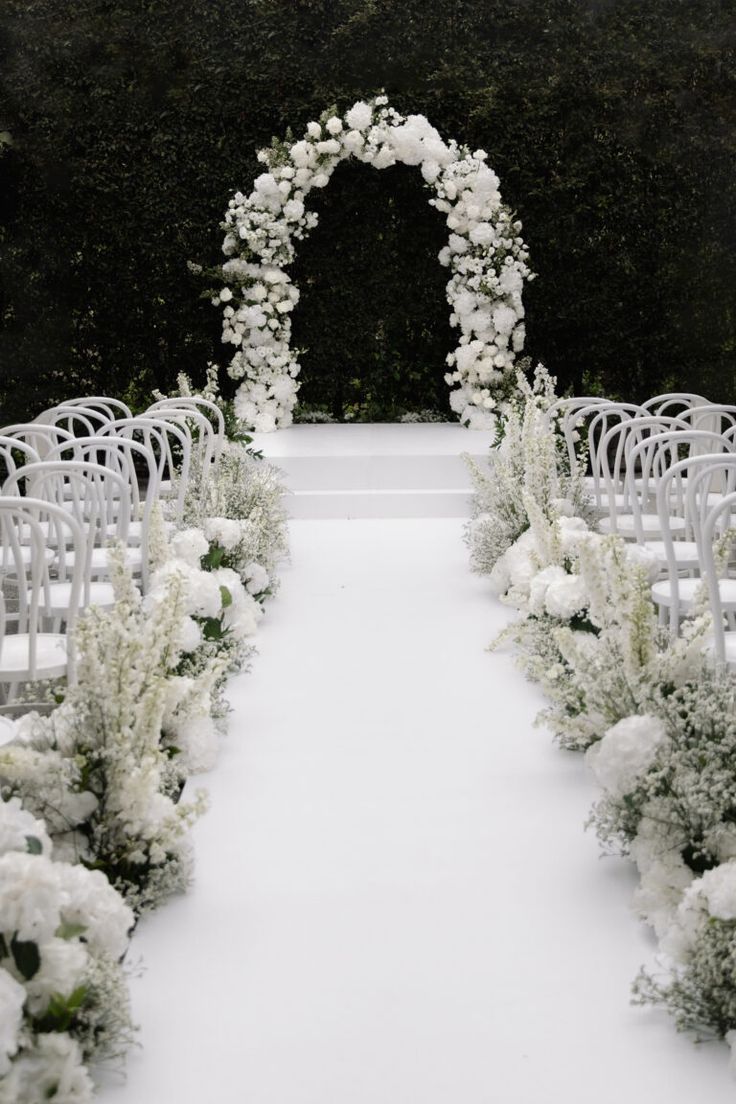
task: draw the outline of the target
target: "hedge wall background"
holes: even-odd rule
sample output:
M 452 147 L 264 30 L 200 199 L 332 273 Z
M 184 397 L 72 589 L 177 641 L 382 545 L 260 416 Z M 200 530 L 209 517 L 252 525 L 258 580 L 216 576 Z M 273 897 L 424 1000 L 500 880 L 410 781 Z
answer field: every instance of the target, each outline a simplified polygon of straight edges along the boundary
M 180 369 L 201 378 L 206 360 L 226 361 L 218 315 L 185 262 L 215 263 L 220 257 L 220 220 L 231 191 L 248 187 L 258 169 L 255 150 L 291 126 L 296 132 L 333 102 L 342 108 L 384 87 L 399 110 L 423 113 L 447 136 L 487 149 L 507 200 L 521 216 L 538 279 L 527 291 L 528 351 L 558 375 L 562 384 L 636 398 L 674 387 L 702 390 L 711 397 L 736 402 L 736 19 L 732 0 L 417 0 L 4 0 L 0 17 L 0 128 L 13 141 L 0 159 L 1 403 L 3 421 L 32 414 L 53 400 L 84 390 L 144 396 L 153 385 L 167 387 Z M 294 318 L 296 344 L 309 348 L 303 359 L 302 402 L 371 418 L 425 406 L 445 409 L 444 357 L 451 344 L 444 293 L 445 273 L 435 260 L 446 233 L 414 170 L 345 165 L 319 199 L 322 221 L 294 266 L 304 296 Z

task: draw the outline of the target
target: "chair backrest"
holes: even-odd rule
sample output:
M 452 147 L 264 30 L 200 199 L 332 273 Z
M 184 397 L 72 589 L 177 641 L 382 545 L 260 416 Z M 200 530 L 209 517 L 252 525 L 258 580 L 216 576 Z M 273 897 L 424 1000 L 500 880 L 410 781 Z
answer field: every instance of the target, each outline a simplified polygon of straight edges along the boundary
M 86 397 L 78 397 L 65 400 L 60 405 L 65 407 L 74 406 L 86 407 L 92 410 L 99 410 L 110 421 L 121 418 L 128 418 L 132 416 L 130 409 L 123 401 L 107 396 L 90 396 Z
M 680 534 L 683 539 L 694 540 L 695 536 L 687 508 L 687 468 L 676 467 L 681 460 L 708 454 L 727 454 L 735 452 L 733 443 L 719 433 L 684 428 L 680 425 L 656 432 L 637 440 L 633 436 L 626 460 L 626 499 L 630 504 L 634 522 L 634 535 L 641 544 L 647 539 L 642 514 L 653 511 L 658 513 L 657 496 L 660 483 L 667 473 L 672 472 L 668 477 L 668 518 L 684 519 L 685 525 Z M 669 419 L 656 419 L 657 424 Z M 669 532 L 673 526 L 667 525 Z
M 183 517 L 185 500 L 189 484 L 191 461 L 191 434 L 176 420 L 146 415 L 128 419 L 120 419 L 110 423 L 100 435 L 116 435 L 139 441 L 151 452 L 155 459 L 157 468 L 159 487 L 168 479 L 172 489 L 172 495 L 166 498 L 173 522 L 178 523 Z
M 723 433 L 736 427 L 736 406 L 725 404 L 709 404 L 694 406 L 682 412 L 681 417 L 689 421 L 693 429 L 699 429 L 712 432 Z
M 205 414 L 214 428 L 213 456 L 212 458 L 215 464 L 219 462 L 226 439 L 225 428 L 225 419 L 222 411 L 218 405 L 212 401 L 201 396 L 191 396 L 167 398 L 159 400 L 149 407 L 147 413 L 150 414 L 158 410 L 177 409 L 196 409 Z
M 23 439 L 0 435 L 0 480 L 4 479 L 15 471 L 18 467 L 28 463 L 32 463 L 40 459 L 38 452 Z
M 36 451 L 39 458 L 43 459 L 48 450 L 55 445 L 72 438 L 72 434 L 60 426 L 53 426 L 38 422 L 16 423 L 0 428 L 0 433 L 5 437 L 25 442 Z
M 77 619 L 83 587 L 85 537 L 79 522 L 64 508 L 48 501 L 14 496 L 0 496 L 0 583 L 12 582 L 14 596 L 18 603 L 17 628 L 19 633 L 27 633 L 29 640 L 28 663 L 28 680 L 38 677 L 38 637 L 42 634 L 44 611 L 52 605 L 50 594 L 51 572 L 48 547 L 50 537 L 62 552 L 69 546 L 74 553 L 68 576 L 70 585 L 65 619 L 67 638 L 67 678 L 71 682 L 74 676 L 73 651 L 69 642 L 69 635 Z M 2 646 L 0 642 L 0 682 L 2 682 Z
M 101 410 L 79 405 L 60 405 L 50 408 L 39 415 L 37 421 L 41 424 L 56 426 L 60 426 L 68 431 L 71 436 L 92 436 L 99 432 L 100 428 L 108 423 L 109 419 Z
M 89 462 L 98 464 L 121 475 L 128 485 L 131 508 L 130 516 L 141 523 L 142 589 L 147 590 L 149 562 L 148 547 L 151 513 L 159 494 L 159 478 L 156 458 L 151 449 L 130 437 L 109 434 L 78 438 L 58 445 L 48 455 L 49 460 L 67 460 Z
M 596 507 L 602 512 L 610 511 L 616 495 L 625 493 L 624 483 L 625 473 L 625 446 L 629 432 L 645 433 L 650 427 L 645 421 L 648 417 L 647 412 L 637 405 L 628 403 L 610 403 L 592 409 L 587 431 L 589 461 L 593 485 L 593 491 Z M 637 423 L 641 423 L 639 431 L 633 430 Z
M 678 632 L 681 615 L 680 590 L 680 567 L 675 556 L 673 531 L 671 527 L 673 498 L 683 493 L 678 489 L 673 496 L 672 485 L 684 487 L 684 514 L 687 531 L 696 542 L 699 562 L 702 566 L 705 522 L 713 506 L 713 497 L 719 502 L 736 490 L 736 453 L 718 451 L 710 454 L 692 455 L 677 461 L 661 473 L 657 488 L 657 510 L 664 549 L 671 594 L 670 609 L 670 628 L 674 635 Z
M 577 463 L 579 451 L 577 447 L 579 439 L 578 429 L 587 415 L 603 406 L 609 401 L 601 398 L 581 396 L 557 399 L 545 412 L 543 416 L 544 425 L 548 428 L 556 424 L 558 429 L 562 432 L 565 441 L 569 462 L 572 468 Z
M 128 541 L 131 506 L 131 494 L 129 482 L 119 472 L 93 462 L 73 460 L 57 460 L 33 463 L 18 469 L 6 482 L 2 489 L 3 496 L 19 493 L 22 484 L 26 496 L 52 503 L 66 510 L 76 519 L 85 536 L 83 585 L 85 605 L 89 604 L 92 573 L 92 555 L 95 548 L 105 548 L 113 540 L 120 540 L 124 545 Z M 70 576 L 70 561 L 65 548 L 59 548 L 57 572 L 59 581 L 68 581 Z
M 716 544 L 722 539 L 724 534 L 733 533 L 733 543 L 736 543 L 736 535 L 733 531 L 733 518 L 736 511 L 736 491 L 731 491 L 710 509 L 704 521 L 702 529 L 702 547 L 700 551 L 701 573 L 707 588 L 713 623 L 714 652 L 717 661 L 723 664 L 726 660 L 726 652 L 724 622 L 724 611 L 719 582 L 721 572 L 716 553 Z
M 683 412 L 695 406 L 708 405 L 709 400 L 703 396 L 692 393 L 680 392 L 664 393 L 653 397 L 640 404 L 648 413 L 657 415 L 678 416 Z
M 216 449 L 216 432 L 209 418 L 194 406 L 183 407 L 179 405 L 162 405 L 148 411 L 146 415 L 165 420 L 169 420 L 182 427 L 190 436 L 192 457 L 196 459 L 201 470 L 203 484 L 208 479 Z

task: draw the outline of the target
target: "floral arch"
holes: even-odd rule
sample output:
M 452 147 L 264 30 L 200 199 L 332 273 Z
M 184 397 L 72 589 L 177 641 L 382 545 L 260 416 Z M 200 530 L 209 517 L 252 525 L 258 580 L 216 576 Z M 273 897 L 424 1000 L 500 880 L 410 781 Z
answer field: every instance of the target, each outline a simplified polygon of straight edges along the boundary
M 237 349 L 227 370 L 232 378 L 243 380 L 236 395 L 236 411 L 245 423 L 262 432 L 291 424 L 298 388 L 300 366 L 291 345 L 291 313 L 300 295 L 286 271 L 295 256 L 295 242 L 304 238 L 318 223 L 318 214 L 307 210 L 305 199 L 312 189 L 325 187 L 338 164 L 349 156 L 382 169 L 397 163 L 419 166 L 431 196 L 429 203 L 447 216 L 448 243 L 439 253 L 439 261 L 451 270 L 447 288 L 451 324 L 461 330 L 458 345 L 447 357 L 451 407 L 470 428 L 491 428 L 495 413 L 515 387 L 515 356 L 524 346 L 523 280 L 534 278 L 527 265 L 528 253 L 520 233 L 521 225 L 501 200 L 498 177 L 486 163 L 487 153 L 444 141 L 423 115 L 401 116 L 382 94 L 367 102 L 357 101 L 342 117 L 329 111 L 308 125 L 304 137 L 297 142 L 275 140 L 257 156 L 267 169 L 256 180 L 249 196 L 237 192 L 230 201 L 223 226 L 225 261 L 221 269 L 224 285 L 212 302 L 224 306 L 223 340 Z

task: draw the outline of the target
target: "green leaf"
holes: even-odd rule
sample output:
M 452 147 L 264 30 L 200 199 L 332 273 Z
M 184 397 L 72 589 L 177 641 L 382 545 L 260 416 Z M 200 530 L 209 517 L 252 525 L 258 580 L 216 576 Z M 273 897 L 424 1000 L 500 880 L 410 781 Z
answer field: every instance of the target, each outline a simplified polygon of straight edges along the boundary
M 85 985 L 77 987 L 68 997 L 58 993 L 52 994 L 45 1012 L 34 1020 L 35 1030 L 41 1032 L 63 1032 L 68 1031 L 72 1024 L 75 1016 L 85 1003 L 89 990 Z
M 85 925 L 62 921 L 55 933 L 57 937 L 65 940 L 69 940 L 77 937 L 83 934 L 87 929 Z
M 32 941 L 20 941 L 14 935 L 10 945 L 12 957 L 18 970 L 25 980 L 30 981 L 37 973 L 40 968 L 40 956 L 37 944 Z
M 231 606 L 233 601 L 231 592 L 228 587 L 221 585 L 220 590 L 222 605 L 223 609 L 226 609 Z
M 42 854 L 42 850 L 43 850 L 41 841 L 35 836 L 30 835 L 25 837 L 26 841 L 27 852 L 36 855 Z

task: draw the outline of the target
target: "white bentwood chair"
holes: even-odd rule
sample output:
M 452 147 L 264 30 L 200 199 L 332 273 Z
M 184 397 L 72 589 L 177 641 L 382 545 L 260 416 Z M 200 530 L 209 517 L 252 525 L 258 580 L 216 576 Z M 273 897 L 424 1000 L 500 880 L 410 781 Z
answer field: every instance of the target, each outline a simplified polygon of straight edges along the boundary
M 667 566 L 667 577 L 654 583 L 652 587 L 652 598 L 660 610 L 661 618 L 669 610 L 669 626 L 674 636 L 678 634 L 681 619 L 692 611 L 702 585 L 704 537 L 704 526 L 710 510 L 719 508 L 720 503 L 736 489 L 736 454 L 720 452 L 709 454 L 693 455 L 678 461 L 662 473 L 657 489 L 657 505 Z M 683 566 L 678 561 L 674 547 L 681 530 L 679 526 L 674 532 L 670 525 L 674 501 L 684 501 L 683 517 L 685 524 L 685 532 L 692 534 L 698 551 L 698 575 L 683 577 Z M 736 579 L 725 578 L 721 583 L 721 598 L 725 608 L 736 608 Z M 718 516 L 722 524 L 728 526 L 729 522 L 725 513 L 721 512 Z
M 80 524 L 65 508 L 41 499 L 13 496 L 0 496 L 0 578 L 4 599 L 4 618 L 2 638 L 0 642 L 0 685 L 7 688 L 4 699 L 11 700 L 20 683 L 66 677 L 70 683 L 74 681 L 74 660 L 70 637 L 78 615 L 83 587 L 85 536 Z M 58 571 L 68 577 L 69 585 L 62 632 L 58 618 L 48 618 L 50 587 Z M 54 531 L 59 552 L 52 569 L 47 556 L 47 538 L 49 531 Z M 24 534 L 33 551 L 28 562 L 22 551 Z M 67 548 L 75 554 L 75 563 L 67 564 Z M 7 607 L 10 595 L 17 609 L 12 613 Z

